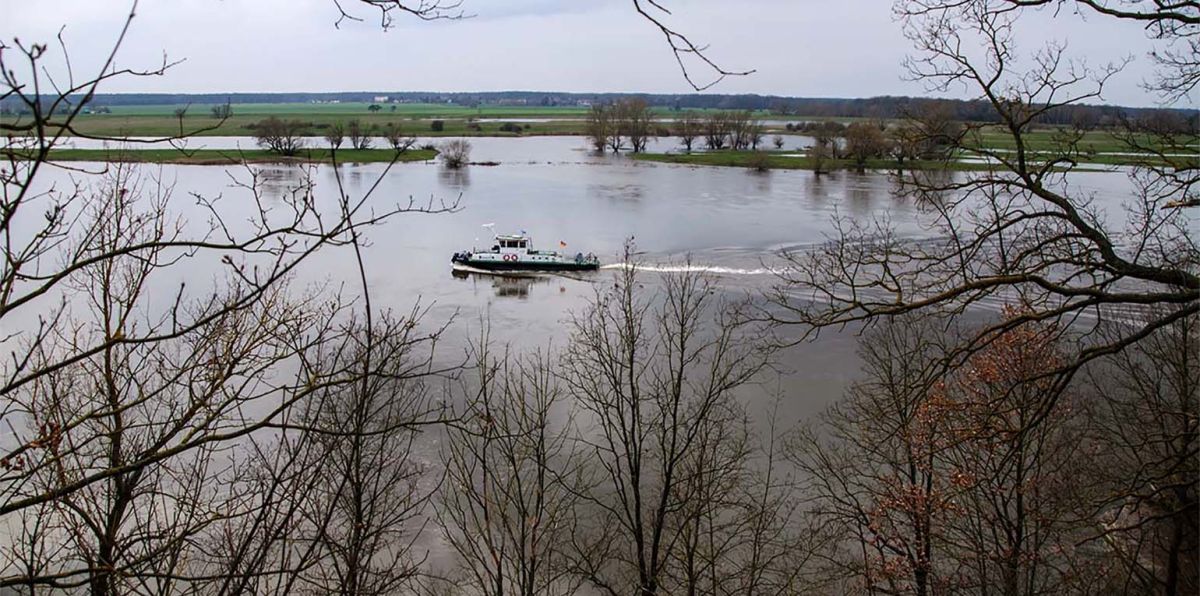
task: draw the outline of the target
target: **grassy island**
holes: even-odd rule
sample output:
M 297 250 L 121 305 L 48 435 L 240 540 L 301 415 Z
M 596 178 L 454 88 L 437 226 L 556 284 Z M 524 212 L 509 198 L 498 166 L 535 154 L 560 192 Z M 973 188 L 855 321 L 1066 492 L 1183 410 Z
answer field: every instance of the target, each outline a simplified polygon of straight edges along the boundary
M 231 165 L 241 163 L 330 163 L 333 157 L 328 149 L 313 149 L 303 150 L 294 156 L 283 156 L 266 150 L 204 149 L 183 151 L 175 149 L 53 149 L 50 154 L 50 161 L 126 162 L 205 165 Z M 336 152 L 337 161 L 343 163 L 385 163 L 393 161 L 404 162 L 426 161 L 434 159 L 438 153 L 434 150 L 409 150 L 398 154 L 390 149 L 367 149 L 363 150 L 341 149 Z

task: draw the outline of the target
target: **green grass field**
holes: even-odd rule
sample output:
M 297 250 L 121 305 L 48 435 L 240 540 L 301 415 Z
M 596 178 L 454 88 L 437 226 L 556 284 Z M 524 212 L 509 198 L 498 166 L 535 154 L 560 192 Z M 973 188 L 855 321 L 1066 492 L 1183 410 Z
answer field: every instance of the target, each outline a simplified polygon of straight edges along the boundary
M 583 135 L 588 107 L 562 106 L 555 107 L 486 105 L 475 108 L 446 104 L 382 104 L 382 109 L 374 112 L 368 110 L 369 103 L 264 103 L 259 104 L 233 104 L 234 115 L 223 122 L 211 117 L 209 104 L 191 105 L 182 121 L 173 114 L 178 105 L 119 106 L 113 108 L 114 114 L 82 114 L 72 125 L 78 134 L 106 137 L 133 137 L 210 136 L 253 137 L 255 124 L 270 116 L 299 120 L 305 123 L 308 135 L 320 137 L 334 124 L 354 118 L 380 133 L 387 126 L 399 126 L 406 136 L 502 136 Z M 1105 165 L 1140 164 L 1146 160 L 1135 156 L 1110 155 L 1129 151 L 1123 141 L 1108 131 L 1089 131 L 1078 141 L 1082 161 Z M 1036 153 L 1047 153 L 1061 150 L 1066 140 L 1063 133 L 1046 128 L 1025 133 L 1026 148 Z M 969 139 L 984 149 L 1013 150 L 1016 146 L 1010 134 L 998 126 L 985 126 L 974 132 Z M 744 158 L 732 152 L 683 156 L 643 157 L 678 163 L 742 166 Z M 807 168 L 805 159 L 771 156 L 770 167 L 784 169 Z M 537 122 L 482 122 L 478 119 L 543 119 Z M 655 108 L 656 116 L 669 119 L 676 113 L 664 108 Z M 766 127 L 768 136 L 784 132 L 783 126 Z M 432 125 L 435 120 L 442 120 L 442 130 L 434 131 Z M 761 112 L 757 117 L 776 119 L 780 117 Z M 1183 159 L 1185 165 L 1196 167 L 1194 160 Z M 3 121 L 12 123 L 16 117 L 6 116 Z M 882 160 L 888 164 L 884 167 L 894 167 L 894 161 Z M 176 159 L 165 154 L 162 159 Z M 1196 154 L 1200 155 L 1199 139 Z
M 384 104 L 378 113 L 418 119 L 451 118 L 584 118 L 590 109 L 585 106 L 554 106 L 482 105 L 475 108 L 452 104 L 414 103 Z M 345 102 L 339 103 L 241 103 L 232 105 L 235 114 L 288 117 L 303 115 L 368 115 L 371 102 Z M 176 109 L 187 107 L 189 117 L 210 116 L 213 104 L 155 104 L 145 105 L 111 106 L 112 116 L 173 116 Z M 676 113 L 669 108 L 663 107 L 654 107 L 650 110 L 657 115 L 665 117 Z M 800 120 L 800 118 L 775 117 L 766 111 L 758 111 L 756 117 Z M 699 109 L 694 111 L 703 113 L 711 110 Z
M 1078 141 L 1078 149 L 1083 152 L 1104 153 L 1113 153 L 1128 152 L 1129 148 L 1124 140 L 1108 131 L 1087 131 Z M 1039 152 L 1062 150 L 1073 137 L 1051 129 L 1037 129 L 1022 135 L 1027 149 Z M 1010 133 L 998 127 L 989 127 L 981 130 L 977 137 L 978 145 L 986 148 L 1016 150 L 1016 143 Z M 1148 135 L 1138 135 L 1136 139 L 1140 144 L 1149 145 L 1153 141 Z M 1200 145 L 1197 145 L 1197 152 L 1200 153 Z
M 265 150 L 196 150 L 184 152 L 172 149 L 117 150 L 85 149 L 58 149 L 51 152 L 50 157 L 51 161 L 88 161 L 191 164 L 196 165 L 229 165 L 241 163 L 330 163 L 331 155 L 328 149 L 317 149 L 305 150 L 295 157 L 283 157 Z M 393 161 L 402 162 L 427 161 L 436 158 L 437 152 L 430 150 L 410 150 L 398 155 L 390 149 L 344 150 L 337 151 L 337 161 L 344 163 L 384 163 Z
M 567 106 L 482 106 L 475 108 L 449 104 L 406 103 L 402 104 L 380 104 L 380 112 L 410 118 L 466 118 L 471 117 L 486 118 L 509 117 L 581 117 L 587 113 L 587 107 Z M 371 102 L 346 102 L 342 103 L 279 103 L 233 104 L 234 114 L 288 117 L 304 115 L 368 115 Z M 113 106 L 111 116 L 174 116 L 175 110 L 186 106 L 178 104 Z M 208 117 L 214 104 L 192 104 L 187 106 L 189 116 Z
M 486 105 L 475 108 L 446 104 L 381 104 L 381 110 L 371 112 L 368 103 L 317 104 L 313 103 L 233 104 L 234 115 L 222 123 L 211 116 L 212 104 L 194 104 L 189 106 L 182 122 L 173 114 L 181 105 L 114 106 L 111 114 L 82 114 L 73 123 L 74 131 L 84 135 L 154 137 L 193 134 L 197 136 L 253 136 L 253 124 L 270 116 L 300 120 L 308 124 L 312 135 L 319 136 L 332 124 L 356 118 L 369 126 L 400 125 L 407 134 L 422 136 L 506 136 L 529 135 L 579 135 L 584 133 L 584 120 L 589 108 L 578 106 L 559 106 L 555 107 Z M 549 119 L 543 122 L 513 123 L 521 127 L 521 132 L 501 130 L 502 122 L 479 122 L 470 127 L 470 119 Z M 661 118 L 673 117 L 674 112 L 666 108 L 654 108 L 654 113 Z M 443 131 L 433 131 L 431 125 L 434 120 L 443 120 Z M 1 120 L 11 123 L 17 118 L 5 115 Z M 763 111 L 757 115 L 763 118 L 772 117 Z
M 443 131 L 432 131 L 432 119 L 417 119 L 401 115 L 381 112 L 373 113 L 339 115 L 334 113 L 314 114 L 271 114 L 278 117 L 294 118 L 305 122 L 312 136 L 321 136 L 330 125 L 357 117 L 366 126 L 375 126 L 381 129 L 389 124 L 398 125 L 406 134 L 416 136 L 498 136 L 583 134 L 583 121 L 553 121 L 516 124 L 522 127 L 519 133 L 500 130 L 504 123 L 490 122 L 478 123 L 478 130 L 469 129 L 467 119 L 443 119 Z M 172 116 L 81 115 L 73 124 L 73 129 L 80 134 L 100 136 L 161 137 L 185 134 L 195 136 L 238 136 L 251 137 L 254 133 L 253 126 L 267 115 L 236 114 L 222 123 L 210 117 L 197 115 L 185 117 L 182 122 Z

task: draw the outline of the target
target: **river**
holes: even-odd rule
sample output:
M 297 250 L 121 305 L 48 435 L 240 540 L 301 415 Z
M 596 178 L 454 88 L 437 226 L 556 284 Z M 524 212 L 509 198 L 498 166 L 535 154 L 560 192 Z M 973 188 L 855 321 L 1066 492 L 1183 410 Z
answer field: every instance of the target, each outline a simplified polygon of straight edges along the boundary
M 905 235 L 922 238 L 931 234 L 918 207 L 893 195 L 894 184 L 886 173 L 839 172 L 819 177 L 807 171 L 752 172 L 744 169 L 684 166 L 635 162 L 625 157 L 592 155 L 581 137 L 474 138 L 473 160 L 500 162 L 497 166 L 474 166 L 452 172 L 432 163 L 398 164 L 385 173 L 384 164 L 343 165 L 340 172 L 350 196 L 359 196 L 381 179 L 370 201 L 380 210 L 397 203 L 436 201 L 458 204 L 455 212 L 435 215 L 403 214 L 366 231 L 369 245 L 364 253 L 375 307 L 407 312 L 417 300 L 429 307 L 429 324 L 455 317 L 444 347 L 455 358 L 486 316 L 494 338 L 517 349 L 566 344 L 569 315 L 584 308 L 598 285 L 611 279 L 612 272 L 516 279 L 492 276 L 452 277 L 449 258 L 456 250 L 491 247 L 490 233 L 526 231 L 540 248 L 556 248 L 564 241 L 568 252 L 594 252 L 608 265 L 617 261 L 627 238 L 634 242 L 650 289 L 658 276 L 689 263 L 708 272 L 731 300 L 757 294 L 776 281 L 768 267 L 779 251 L 825 241 L 835 214 L 862 221 L 886 217 Z M 785 396 L 780 413 L 788 422 L 810 416 L 839 396 L 858 371 L 853 329 L 793 347 L 780 355 L 781 369 L 789 373 L 747 393 L 751 409 L 761 412 L 768 395 L 781 388 Z M 231 181 L 248 177 L 246 170 L 222 166 L 142 166 L 144 171 L 174 186 L 173 207 L 190 220 L 204 220 L 190 194 L 222 198 L 220 204 L 236 218 L 250 196 Z M 277 200 L 311 172 L 319 200 L 329 201 L 337 184 L 331 166 L 256 165 L 268 200 Z M 302 283 L 332 281 L 354 291 L 352 255 L 346 248 L 321 252 L 297 277 Z M 1117 213 L 1120 199 L 1129 193 L 1129 181 L 1121 173 L 1080 173 L 1072 181 L 1102 209 Z M 212 277 L 219 265 L 197 261 L 187 263 L 189 278 Z M 227 148 L 250 139 L 218 138 L 192 140 L 193 145 Z M 87 180 L 87 174 L 61 170 L 50 177 L 61 184 L 67 178 Z M 81 170 L 99 170 L 103 164 L 80 164 Z M 673 141 L 667 139 L 651 150 L 666 150 Z M 804 142 L 802 137 L 788 137 L 788 147 Z

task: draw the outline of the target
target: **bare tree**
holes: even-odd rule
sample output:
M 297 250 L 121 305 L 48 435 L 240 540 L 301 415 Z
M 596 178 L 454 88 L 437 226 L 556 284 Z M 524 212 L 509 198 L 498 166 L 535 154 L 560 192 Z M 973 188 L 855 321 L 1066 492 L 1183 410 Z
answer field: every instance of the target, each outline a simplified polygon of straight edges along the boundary
M 374 125 L 368 126 L 363 125 L 358 119 L 352 119 L 346 122 L 346 135 L 350 143 L 351 149 L 362 150 L 369 149 L 373 141 L 372 136 L 374 133 Z
M 743 516 L 747 502 L 733 496 L 748 488 L 752 472 L 748 469 L 752 450 L 747 422 L 741 409 L 731 403 L 716 411 L 704 421 L 696 434 L 695 446 L 684 458 L 680 477 L 686 479 L 678 492 L 680 514 L 676 517 L 679 528 L 670 528 L 679 535 L 671 552 L 672 564 L 667 570 L 679 592 L 691 595 L 706 593 L 729 593 L 741 578 L 734 571 L 733 560 L 744 537 Z
M 752 119 L 747 129 L 748 147 L 753 151 L 757 151 L 760 144 L 764 141 L 765 129 L 761 122 L 756 119 Z
M 625 116 L 625 105 L 621 102 L 616 102 L 600 107 L 604 112 L 609 123 L 607 141 L 609 149 L 614 153 L 618 153 L 625 148 L 625 135 L 628 134 L 629 128 Z
M 324 368 L 312 365 L 331 352 L 349 352 L 360 333 L 340 325 L 353 308 L 336 295 L 314 295 L 289 288 L 286 283 L 301 264 L 329 246 L 357 247 L 364 229 L 400 212 L 432 210 L 412 205 L 364 207 L 368 197 L 341 192 L 333 203 L 314 200 L 312 181 L 302 171 L 296 183 L 264 196 L 260 171 L 230 172 L 239 215 L 231 218 L 220 200 L 193 194 L 199 217 L 189 223 L 168 208 L 172 187 L 127 165 L 110 164 L 104 173 L 67 186 L 46 183 L 44 172 L 53 167 L 52 151 L 64 135 L 73 134 L 82 103 L 69 98 L 90 95 L 113 77 L 163 74 L 171 64 L 145 72 L 112 67 L 124 30 L 92 79 L 76 80 L 62 44 L 65 69 L 48 64 L 54 54 L 44 45 L 5 45 L 0 53 L 1 95 L 29 107 L 30 118 L 0 123 L 5 133 L 1 228 L 8 239 L 0 272 L 0 323 L 6 330 L 4 366 L 0 368 L 0 411 L 7 433 L 0 449 L 0 519 L 29 541 L 16 548 L 7 540 L 0 561 L 0 586 L 110 593 L 156 594 L 200 592 L 212 588 L 234 593 L 275 586 L 297 575 L 275 556 L 297 545 L 275 538 L 296 527 L 293 507 L 302 501 L 273 492 L 311 489 L 286 465 L 254 476 L 246 448 L 265 461 L 297 461 L 304 450 L 274 443 L 272 433 L 293 434 L 296 406 L 310 397 L 387 375 L 386 360 L 365 358 L 361 366 Z M 215 267 L 211 281 L 196 274 L 195 262 Z M 180 135 L 162 139 L 105 139 L 133 143 L 180 140 Z M 369 292 L 364 283 L 362 299 L 370 321 Z M 387 344 L 366 340 L 368 354 Z M 243 531 L 243 522 L 264 532 Z M 49 82 L 60 69 L 68 74 Z
M 864 168 L 868 160 L 883 157 L 886 153 L 888 148 L 886 139 L 879 127 L 867 123 L 857 122 L 848 126 L 844 132 L 846 143 L 846 153 L 852 158 L 859 169 Z
M 825 548 L 826 534 L 804 510 L 793 470 L 785 465 L 786 445 L 780 433 L 777 398 L 775 406 L 770 413 L 765 436 L 757 441 L 751 455 L 749 480 L 735 495 L 734 501 L 743 512 L 739 517 L 740 536 L 732 557 L 729 575 L 736 580 L 736 589 L 730 592 L 747 596 L 764 593 L 779 594 L 797 594 L 806 592 L 819 585 L 819 578 L 812 577 L 817 571 L 816 559 Z
M 1060 366 L 1066 354 L 1057 329 L 1051 324 L 1032 323 L 1012 328 L 948 375 L 943 417 L 951 435 L 942 457 L 958 491 L 957 510 L 945 534 L 952 556 L 960 561 L 959 586 L 983 592 L 991 590 L 1007 596 L 1053 592 L 1089 592 L 1103 570 L 1082 564 L 1075 547 L 1091 524 L 1084 510 L 1089 497 L 1081 468 L 1084 420 L 1074 394 L 1056 395 L 1053 377 L 1043 374 Z M 1003 315 L 1009 320 L 1020 316 L 1022 309 L 1010 308 Z
M 294 156 L 305 146 L 306 142 L 307 125 L 302 121 L 294 119 L 289 120 L 281 119 L 272 116 L 258 122 L 254 128 L 257 145 L 284 156 Z
M 345 129 L 341 121 L 333 123 L 327 128 L 324 137 L 326 141 L 330 146 L 330 149 L 336 151 L 343 144 L 345 137 Z
M 633 0 L 634 9 L 644 18 L 655 26 L 662 33 L 674 55 L 685 80 L 697 91 L 702 91 L 715 85 L 728 76 L 744 76 L 752 74 L 755 70 L 735 71 L 726 70 L 707 56 L 707 46 L 697 45 L 686 36 L 666 24 L 663 17 L 671 14 L 662 0 Z M 699 84 L 694 81 L 688 67 L 685 62 L 685 58 L 697 59 L 702 66 L 713 73 L 714 77 L 709 83 Z
M 1052 45 L 1035 54 L 1028 72 L 1017 71 L 1012 32 L 1024 10 L 1007 2 L 901 2 L 897 4 L 918 53 L 908 62 L 911 74 L 936 88 L 964 84 L 975 87 L 1016 149 L 1012 152 L 982 148 L 979 126 L 967 127 L 952 151 L 982 159 L 989 168 L 952 177 L 909 173 L 904 187 L 931 208 L 943 241 L 926 244 L 901 242 L 889 227 L 839 225 L 839 239 L 814 251 L 791 255 L 776 301 L 788 314 L 774 318 L 814 329 L 853 321 L 872 320 L 933 307 L 964 308 L 979 301 L 1020 294 L 1030 304 L 1028 314 L 981 330 L 963 350 L 977 350 L 1009 328 L 1037 320 L 1073 320 L 1086 310 L 1103 322 L 1122 311 L 1154 304 L 1172 306 L 1162 316 L 1101 345 L 1095 344 L 1066 359 L 1057 372 L 1056 390 L 1063 392 L 1082 363 L 1119 350 L 1200 310 L 1200 278 L 1194 273 L 1200 254 L 1181 209 L 1166 207 L 1194 194 L 1190 179 L 1165 178 L 1143 169 L 1131 174 L 1133 192 L 1126 203 L 1130 221 L 1121 230 L 1105 219 L 1069 180 L 1080 152 L 1081 133 L 1064 130 L 1049 147 L 1033 148 L 1029 133 L 1039 118 L 1055 110 L 1096 97 L 1120 65 L 1091 70 L 1069 67 L 1065 47 Z M 983 58 L 964 50 L 981 46 Z
M 616 109 L 619 121 L 619 128 L 623 129 L 630 142 L 632 152 L 637 153 L 644 151 L 649 140 L 655 136 L 655 128 L 652 114 L 645 100 L 640 98 L 632 98 L 618 102 Z
M 223 104 L 217 104 L 211 107 L 210 112 L 212 117 L 218 119 L 225 120 L 233 116 L 233 110 L 230 102 L 227 102 Z
M 444 166 L 450 169 L 459 169 L 469 164 L 470 160 L 471 143 L 465 139 L 452 139 L 441 144 L 438 157 L 440 158 Z
M 814 144 L 807 149 L 807 157 L 815 175 L 819 176 L 828 172 L 827 165 L 830 160 L 833 159 L 831 144 L 837 143 L 834 139 L 828 138 L 819 137 L 814 137 Z
M 600 294 L 588 312 L 576 318 L 563 376 L 594 430 L 583 436 L 585 453 L 595 467 L 595 486 L 581 494 L 582 502 L 596 511 L 588 526 L 577 532 L 572 546 L 574 571 L 596 588 L 610 594 L 634 592 L 645 595 L 671 591 L 668 581 L 672 554 L 681 536 L 683 504 L 693 502 L 695 467 L 686 463 L 697 453 L 704 430 L 731 405 L 734 390 L 748 382 L 764 366 L 763 354 L 740 327 L 721 314 L 708 282 L 694 273 L 667 277 L 661 299 L 650 300 L 640 295 L 636 267 L 631 264 L 617 274 L 613 288 Z
M 782 150 L 785 142 L 783 137 L 780 135 L 775 135 L 772 139 L 772 144 L 776 150 Z
M 1136 2 L 1115 3 L 1098 0 L 998 0 L 995 10 L 1034 10 L 1042 7 L 1066 5 L 1079 12 L 1092 14 L 1099 18 L 1126 20 L 1143 25 L 1147 36 L 1158 43 L 1151 56 L 1160 70 L 1144 86 L 1157 93 L 1169 103 L 1174 103 L 1189 95 L 1200 81 L 1200 40 L 1196 37 L 1200 30 L 1200 8 L 1192 3 Z M 923 7 L 902 5 L 903 15 L 913 15 L 928 10 L 937 11 L 954 6 L 948 2 L 933 2 Z
M 940 593 L 947 567 L 943 562 L 942 535 L 954 509 L 958 490 L 941 456 L 951 432 L 942 415 L 946 402 L 939 388 L 944 372 L 944 357 L 949 348 L 943 329 L 931 318 L 910 316 L 891 320 L 866 334 L 859 347 L 865 378 L 851 386 L 844 401 L 832 407 L 821 417 L 822 426 L 801 429 L 790 439 L 786 455 L 798 466 L 817 519 L 831 534 L 826 581 L 834 585 L 862 585 L 868 592 L 926 594 Z
M 732 111 L 727 112 L 724 119 L 728 127 L 728 131 L 730 148 L 734 151 L 740 151 L 748 149 L 751 145 L 752 129 L 753 123 L 750 111 Z
M 170 235 L 166 207 L 169 193 L 158 193 L 149 202 L 143 198 L 143 183 L 125 166 L 115 166 L 91 198 L 84 217 L 96 223 L 72 250 L 82 254 L 110 254 L 131 245 L 159 245 L 133 258 L 117 258 L 84 268 L 62 282 L 87 298 L 83 312 L 62 313 L 74 322 L 69 333 L 49 335 L 32 351 L 31 369 L 45 371 L 5 399 L 9 417 L 25 417 L 35 438 L 7 453 L 3 480 L 8 504 L 26 495 L 55 495 L 51 507 L 28 509 L 44 532 L 34 538 L 41 547 L 58 544 L 25 564 L 46 574 L 24 579 L 59 587 L 85 586 L 92 596 L 153 591 L 157 584 L 185 583 L 189 573 L 177 563 L 194 552 L 188 545 L 224 514 L 204 514 L 192 504 L 203 500 L 221 512 L 234 497 L 218 488 L 228 479 L 221 473 L 216 445 L 202 445 L 169 462 L 142 463 L 160 446 L 172 444 L 188 425 L 199 423 L 193 411 L 205 404 L 219 409 L 226 382 L 213 366 L 227 367 L 225 375 L 253 375 L 279 338 L 283 320 L 241 312 L 223 316 L 181 340 L 126 344 L 112 339 L 162 326 L 160 321 L 142 315 L 152 274 L 171 258 L 162 242 Z M 102 348 L 93 356 L 68 367 L 54 367 L 60 355 L 81 353 L 96 345 Z M 279 295 L 273 295 L 263 305 L 276 313 L 286 311 Z M 80 483 L 80 487 L 58 497 L 61 487 Z
M 473 354 L 478 385 L 468 406 L 465 425 L 454 429 L 443 452 L 448 478 L 438 508 L 448 543 L 459 555 L 469 583 L 481 593 L 496 596 L 513 593 L 525 596 L 575 593 L 581 583 L 567 565 L 565 547 L 577 526 L 578 462 L 572 450 L 570 415 L 563 411 L 565 395 L 555 376 L 556 370 L 544 355 L 538 354 L 519 360 L 507 354 L 493 359 L 485 335 Z
M 405 135 L 402 127 L 394 123 L 388 123 L 384 129 L 384 137 L 387 141 L 397 153 L 402 153 L 406 151 L 416 144 L 417 140 L 415 137 Z
M 374 330 L 352 334 L 359 341 L 330 355 L 331 363 L 323 365 L 327 370 L 356 369 L 368 365 L 374 372 L 360 381 L 333 387 L 309 396 L 300 419 L 319 447 L 307 469 L 321 478 L 309 495 L 307 519 L 322 521 L 311 529 L 311 540 L 318 545 L 314 564 L 300 574 L 299 585 L 325 593 L 353 595 L 400 593 L 418 574 L 426 553 L 414 546 L 427 524 L 425 509 L 440 484 L 428 478 L 428 466 L 415 455 L 413 446 L 421 427 L 444 419 L 425 383 L 433 371 L 430 347 L 441 332 L 428 333 L 418 330 L 420 312 L 416 309 L 406 317 L 397 318 L 384 314 Z
M 393 26 L 396 13 L 426 21 L 449 20 L 459 20 L 471 16 L 463 10 L 463 2 L 459 0 L 331 0 L 339 13 L 335 26 L 340 26 L 344 20 L 357 21 L 363 20 L 354 11 L 346 8 L 350 3 L 363 5 L 376 9 L 379 19 L 380 25 L 385 31 Z
M 1200 371 L 1200 360 L 1196 356 L 1200 338 L 1200 319 L 1191 315 L 1159 330 L 1129 349 L 1101 360 L 1089 373 L 1097 400 L 1089 409 L 1095 426 L 1088 468 L 1096 479 L 1097 534 L 1089 544 L 1097 544 L 1102 552 L 1109 552 L 1117 570 L 1111 586 L 1128 586 L 1130 591 L 1176 595 L 1195 592 L 1200 583 L 1196 570 L 1200 569 L 1200 467 L 1195 456 L 1200 448 L 1200 425 L 1196 417 Z M 1142 317 L 1149 321 L 1164 315 L 1160 313 Z M 1119 339 L 1121 330 L 1104 331 Z
M 898 127 L 899 135 L 909 146 L 909 150 L 913 155 L 922 159 L 942 160 L 953 158 L 955 148 L 961 144 L 965 130 L 962 124 L 955 120 L 952 108 L 947 103 L 936 101 L 919 102 L 913 111 L 907 114 L 905 122 Z
M 687 152 L 691 153 L 696 138 L 701 135 L 702 125 L 700 118 L 693 111 L 686 111 L 676 120 L 675 133 L 680 139 L 681 144 Z
M 585 128 L 590 143 L 597 153 L 602 153 L 607 149 L 610 138 L 616 131 L 611 108 L 605 104 L 595 104 L 589 110 Z
M 688 499 L 683 502 L 682 526 L 673 556 L 676 560 L 670 572 L 678 577 L 672 580 L 684 594 L 800 594 L 816 586 L 808 575 L 814 568 L 812 562 L 821 533 L 806 524 L 792 476 L 782 460 L 777 421 L 770 412 L 765 438 L 751 438 L 751 423 L 736 407 L 714 417 L 699 434 L 697 448 L 688 458 L 686 475 L 694 485 L 687 489 Z
M 725 112 L 714 112 L 708 115 L 704 123 L 704 138 L 706 147 L 711 150 L 719 150 L 724 147 L 730 135 L 729 113 Z

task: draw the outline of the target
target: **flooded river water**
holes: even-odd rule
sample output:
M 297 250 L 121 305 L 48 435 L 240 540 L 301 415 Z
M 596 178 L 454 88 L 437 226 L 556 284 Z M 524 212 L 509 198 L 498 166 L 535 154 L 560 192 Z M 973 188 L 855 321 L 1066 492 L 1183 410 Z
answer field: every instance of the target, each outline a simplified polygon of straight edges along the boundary
M 379 181 L 370 202 L 380 210 L 397 203 L 439 201 L 458 204 L 455 212 L 435 215 L 403 214 L 367 231 L 369 245 L 365 254 L 375 306 L 407 312 L 417 300 L 428 307 L 430 324 L 455 316 L 445 349 L 460 355 L 465 341 L 477 331 L 482 316 L 490 321 L 493 338 L 517 349 L 566 344 L 568 317 L 584 307 L 598 284 L 609 281 L 613 272 L 515 279 L 491 276 L 453 277 L 448 258 L 458 249 L 491 247 L 490 223 L 497 233 L 527 231 L 538 247 L 595 253 L 609 265 L 618 260 L 626 239 L 634 239 L 647 283 L 687 261 L 707 271 L 731 297 L 755 295 L 776 281 L 768 267 L 779 251 L 824 242 L 836 214 L 862 221 L 886 217 L 903 233 L 917 238 L 930 235 L 919 208 L 895 196 L 888 174 L 841 172 L 819 177 L 807 171 L 752 172 L 741 169 L 638 163 L 623 157 L 592 155 L 581 137 L 474 138 L 473 160 L 500 162 L 495 166 L 474 166 L 451 172 L 433 163 L 400 164 L 385 173 L 383 164 L 341 165 L 341 176 L 351 197 L 361 195 Z M 784 378 L 767 382 L 773 392 L 782 384 L 786 398 L 780 413 L 791 421 L 814 413 L 841 393 L 858 369 L 852 331 L 824 334 L 815 342 L 800 345 L 781 354 Z M 142 170 L 174 186 L 173 204 L 186 218 L 203 218 L 190 194 L 215 197 L 235 215 L 249 194 L 231 183 L 248 175 L 237 167 L 144 165 Z M 277 200 L 311 173 L 319 200 L 330 200 L 337 186 L 332 167 L 256 165 L 267 200 Z M 298 275 L 305 282 L 353 283 L 352 255 L 346 248 L 323 252 Z M 1128 194 L 1128 181 L 1121 173 L 1088 173 L 1074 181 L 1103 208 L 1117 213 L 1120 198 Z M 189 276 L 211 276 L 218 268 L 217 263 L 189 262 Z M 225 148 L 250 139 L 195 139 L 198 144 Z M 85 173 L 57 172 L 53 177 L 87 179 Z M 803 138 L 790 137 L 788 146 L 802 144 Z M 657 149 L 667 149 L 672 141 L 664 140 Z

